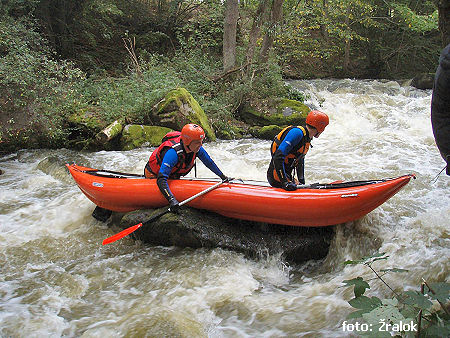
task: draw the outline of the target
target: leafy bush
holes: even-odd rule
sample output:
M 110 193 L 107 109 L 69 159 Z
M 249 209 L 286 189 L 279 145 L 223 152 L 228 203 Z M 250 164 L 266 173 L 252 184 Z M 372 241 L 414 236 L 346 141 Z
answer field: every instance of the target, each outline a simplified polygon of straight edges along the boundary
M 304 93 L 300 92 L 299 90 L 292 86 L 288 84 L 285 85 L 286 94 L 286 98 L 293 100 L 298 100 L 296 101 L 304 102 L 306 98 Z
M 357 327 L 361 328 L 357 334 L 376 337 L 391 337 L 390 331 L 397 335 L 416 335 L 422 337 L 444 337 L 450 335 L 450 315 L 445 305 L 449 301 L 450 283 L 428 283 L 424 279 L 420 291 L 409 291 L 398 293 L 392 289 L 382 277 L 387 273 L 402 273 L 408 270 L 394 268 L 377 271 L 372 267 L 374 262 L 389 259 L 383 252 L 357 261 L 347 261 L 343 264 L 361 264 L 367 266 L 394 294 L 393 298 L 381 299 L 374 297 L 368 297 L 363 294 L 371 286 L 361 277 L 343 281 L 347 286 L 353 286 L 355 297 L 349 301 L 350 305 L 358 310 L 349 314 L 348 319 L 362 318 L 365 324 L 348 324 L 344 320 L 343 329 L 351 327 L 351 331 Z M 433 301 L 439 305 L 439 309 L 435 311 Z
M 75 82 L 83 81 L 84 74 L 67 62 L 56 62 L 47 48 L 46 42 L 40 35 L 35 32 L 33 23 L 25 20 L 16 20 L 6 15 L 0 19 L 0 98 L 0 111 L 1 147 L 9 140 L 21 140 L 19 146 L 26 144 L 30 146 L 42 146 L 43 139 L 47 138 L 49 144 L 60 141 L 63 134 L 61 127 L 61 116 L 58 111 L 68 94 L 73 91 L 72 87 Z

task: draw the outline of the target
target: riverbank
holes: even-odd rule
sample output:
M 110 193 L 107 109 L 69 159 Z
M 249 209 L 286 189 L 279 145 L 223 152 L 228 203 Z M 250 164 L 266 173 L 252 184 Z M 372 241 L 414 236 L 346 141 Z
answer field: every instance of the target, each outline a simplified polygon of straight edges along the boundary
M 55 115 L 46 114 L 42 116 L 23 112 L 19 112 L 9 119 L 7 114 L 3 115 L 0 130 L 0 153 L 4 154 L 24 148 L 58 148 L 63 147 L 71 149 L 95 151 L 104 150 L 129 150 L 143 145 L 158 146 L 163 135 L 171 130 L 180 130 L 185 123 L 199 123 L 207 132 L 207 141 L 213 141 L 217 138 L 224 140 L 251 137 L 270 140 L 285 126 L 294 124 L 303 124 L 307 113 L 312 109 L 320 109 L 320 104 L 311 106 L 303 104 L 306 94 L 288 84 L 297 80 L 285 80 L 283 86 L 276 90 L 277 96 L 261 101 L 253 100 L 239 107 L 234 114 L 219 114 L 206 110 L 211 103 L 203 100 L 199 102 L 186 88 L 157 89 L 158 94 L 151 99 L 142 96 L 141 103 L 133 103 L 134 107 L 139 106 L 138 111 L 134 108 L 125 109 L 125 103 L 137 94 L 142 84 L 135 88 L 136 83 L 126 80 L 119 93 L 112 92 L 113 88 L 120 86 L 121 81 L 111 80 L 106 84 L 101 80 L 100 88 L 109 93 L 99 97 L 95 105 L 83 103 L 76 95 L 86 95 L 79 91 L 74 92 L 63 105 L 64 111 L 55 112 Z M 403 86 L 409 85 L 422 90 L 431 89 L 433 81 L 434 73 L 416 75 L 413 79 L 396 81 Z M 112 95 L 122 97 L 111 102 Z M 89 87 L 84 91 L 89 92 L 94 89 Z M 123 92 L 129 92 L 123 97 Z M 56 106 L 56 110 L 62 109 Z

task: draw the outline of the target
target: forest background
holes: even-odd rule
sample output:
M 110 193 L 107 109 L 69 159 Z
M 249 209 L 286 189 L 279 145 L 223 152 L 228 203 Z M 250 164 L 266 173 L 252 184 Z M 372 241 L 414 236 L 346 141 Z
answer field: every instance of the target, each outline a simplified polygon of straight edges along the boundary
M 80 129 L 69 122 L 72 115 L 81 112 L 95 116 L 102 127 L 120 118 L 137 123 L 144 123 L 149 110 L 170 90 L 179 87 L 186 88 L 205 111 L 215 130 L 229 130 L 228 135 L 233 135 L 233 126 L 238 124 L 239 110 L 248 103 L 264 111 L 264 103 L 281 96 L 303 101 L 303 95 L 286 85 L 283 79 L 338 78 L 392 79 L 397 80 L 411 78 L 420 73 L 435 73 L 442 47 L 450 43 L 450 1 L 446 0 L 215 0 L 197 1 L 163 0 L 1 0 L 0 7 L 0 152 L 8 152 L 23 148 L 83 148 L 79 141 Z

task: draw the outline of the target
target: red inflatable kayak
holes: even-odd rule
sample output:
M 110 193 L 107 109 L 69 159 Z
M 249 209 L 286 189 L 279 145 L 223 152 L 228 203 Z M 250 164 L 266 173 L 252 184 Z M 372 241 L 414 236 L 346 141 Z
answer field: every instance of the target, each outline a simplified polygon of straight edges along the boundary
M 382 204 L 395 194 L 415 176 L 410 174 L 395 178 L 322 184 L 318 183 L 299 187 L 296 191 L 286 191 L 282 189 L 271 187 L 266 182 L 244 182 L 237 180 L 223 184 L 206 194 L 186 203 L 190 207 L 208 210 L 228 217 L 246 220 L 296 226 L 328 226 L 359 219 Z M 158 208 L 168 204 L 160 192 L 155 179 L 147 179 L 139 175 L 93 169 L 72 164 L 65 164 L 81 190 L 93 203 L 100 207 L 114 211 L 123 212 L 149 208 Z M 171 191 L 180 202 L 216 184 L 218 180 L 182 178 L 168 181 Z

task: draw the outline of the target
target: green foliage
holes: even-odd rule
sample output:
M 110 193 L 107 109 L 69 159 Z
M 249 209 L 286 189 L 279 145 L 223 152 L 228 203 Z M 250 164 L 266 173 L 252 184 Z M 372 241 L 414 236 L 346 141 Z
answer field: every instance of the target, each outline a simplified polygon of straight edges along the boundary
M 361 258 L 360 260 L 348 260 L 344 262 L 344 265 L 349 265 L 362 264 L 370 266 L 375 262 L 381 260 L 386 260 L 390 257 L 388 256 L 387 256 L 383 253 L 378 253 L 371 256 Z
M 251 85 L 254 92 L 258 99 L 270 98 L 274 98 L 280 95 L 280 93 L 285 93 L 285 87 L 280 66 L 274 59 L 270 59 L 268 63 L 261 65 L 256 74 Z
M 220 56 L 222 52 L 223 22 L 224 14 L 224 5 L 220 2 L 211 2 L 206 6 L 202 6 L 201 10 L 195 20 L 188 21 L 181 27 L 177 31 L 177 39 L 183 51 L 188 53 L 192 50 L 196 50 L 216 56 Z
M 408 1 L 398 0 L 384 1 L 338 0 L 331 1 L 314 0 L 291 3 L 286 1 L 285 9 L 288 18 L 275 44 L 276 51 L 282 58 L 283 64 L 298 76 L 305 77 L 344 76 L 396 78 L 409 73 L 434 71 L 437 61 L 439 45 L 437 9 L 431 0 L 423 1 Z
M 391 15 L 394 19 L 398 21 L 399 25 L 405 25 L 414 32 L 419 33 L 424 33 L 439 29 L 438 28 L 438 12 L 436 8 L 432 13 L 425 15 L 421 15 L 414 12 L 415 11 L 406 5 L 406 4 L 391 2 L 391 9 L 392 7 Z
M 408 291 L 404 293 L 405 297 L 403 301 L 404 303 L 409 305 L 416 306 L 420 309 L 426 310 L 430 308 L 432 306 L 432 302 L 422 294 L 416 291 Z
M 341 63 L 347 41 L 367 41 L 367 37 L 363 35 L 363 29 L 368 27 L 375 26 L 376 22 L 372 18 L 373 5 L 366 2 L 354 0 L 331 1 L 326 3 L 318 0 L 314 0 L 295 7 L 294 11 L 290 11 L 288 23 L 276 42 L 276 47 L 280 54 L 282 53 L 284 62 L 291 65 L 301 63 L 305 65 L 307 69 L 315 68 L 315 73 L 312 77 L 320 76 L 325 71 L 319 68 L 325 66 L 334 71 L 336 67 L 329 65 L 339 59 Z M 310 75 L 301 70 L 304 77 Z
M 167 91 L 178 86 L 186 88 L 200 104 L 215 127 L 226 129 L 228 135 L 237 135 L 242 131 L 232 126 L 233 116 L 244 104 L 249 103 L 263 111 L 279 96 L 304 102 L 303 94 L 283 83 L 282 74 L 297 77 L 347 76 L 356 77 L 397 77 L 423 71 L 434 71 L 440 50 L 437 32 L 436 7 L 431 0 L 413 2 L 404 0 L 337 0 L 285 1 L 283 25 L 276 28 L 275 49 L 267 64 L 254 64 L 222 77 L 223 2 L 218 0 L 198 1 L 162 0 L 158 1 L 88 0 L 73 1 L 3 0 L 0 11 L 0 144 L 12 139 L 19 147 L 66 146 L 69 138 L 82 138 L 83 131 L 66 122 L 72 114 L 92 114 L 104 125 L 126 116 L 136 123 L 148 122 L 149 110 Z M 237 67 L 245 65 L 247 37 L 259 2 L 251 0 L 240 3 L 240 18 L 238 26 Z M 124 47 L 124 38 L 135 40 L 136 63 Z M 364 294 L 363 285 L 354 283 L 356 289 Z M 347 56 L 350 64 L 344 63 Z
M 356 318 L 361 317 L 364 313 L 368 313 L 382 305 L 382 301 L 379 298 L 375 297 L 371 297 L 371 298 L 364 296 L 360 295 L 350 301 L 349 302 L 350 305 L 355 308 L 359 309 L 359 310 L 350 314 L 347 318 Z M 355 293 L 356 295 L 356 290 Z
M 346 284 L 346 286 L 354 286 L 354 293 L 356 298 L 357 298 L 364 294 L 366 289 L 370 289 L 370 285 L 360 277 L 358 277 L 351 280 L 345 280 L 342 282 Z
M 285 87 L 286 92 L 285 97 L 292 100 L 298 100 L 296 101 L 304 102 L 306 98 L 304 94 L 294 87 L 288 84 L 286 84 Z
M 61 128 L 62 118 L 59 113 L 54 114 L 61 106 L 62 101 L 73 89 L 74 82 L 83 81 L 84 74 L 67 62 L 58 62 L 53 59 L 47 47 L 45 40 L 34 31 L 34 26 L 31 22 L 23 20 L 17 20 L 5 15 L 0 21 L 0 98 L 0 112 L 0 129 L 2 129 L 2 142 L 13 141 L 21 145 L 37 146 L 42 143 L 42 139 L 46 139 L 45 144 L 56 144 L 65 136 Z
M 421 292 L 410 290 L 397 294 L 385 281 L 382 277 L 381 272 L 388 273 L 392 272 L 399 273 L 408 271 L 396 268 L 377 271 L 372 266 L 375 262 L 389 259 L 384 253 L 378 253 L 358 260 L 343 262 L 350 265 L 362 264 L 371 269 L 375 274 L 388 288 L 394 292 L 394 297 L 385 299 L 364 296 L 365 291 L 370 288 L 369 284 L 361 277 L 343 281 L 346 286 L 353 286 L 355 297 L 349 301 L 350 306 L 358 310 L 349 314 L 347 319 L 362 318 L 372 331 L 359 332 L 360 335 L 379 337 L 383 336 L 390 337 L 390 332 L 397 334 L 407 335 L 418 331 L 419 336 L 446 336 L 450 334 L 450 317 L 448 311 L 444 306 L 450 299 L 450 283 L 428 283 L 424 281 Z M 433 309 L 433 301 L 438 301 L 441 307 L 439 310 Z
M 38 4 L 40 0 L 3 0 L 0 7 L 0 17 L 6 16 L 8 17 L 12 17 L 16 19 L 22 19 L 27 17 L 30 13 L 34 11 Z

